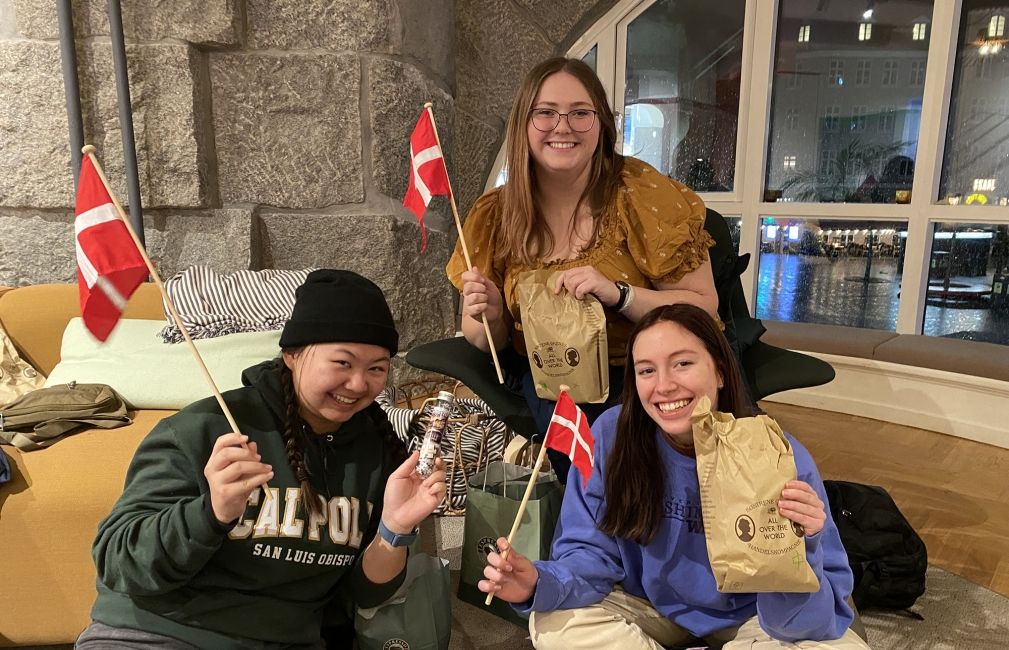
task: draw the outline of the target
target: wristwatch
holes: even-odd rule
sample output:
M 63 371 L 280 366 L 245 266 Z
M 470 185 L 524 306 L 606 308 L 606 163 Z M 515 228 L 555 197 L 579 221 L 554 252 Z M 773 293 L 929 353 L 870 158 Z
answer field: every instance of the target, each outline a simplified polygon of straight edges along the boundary
M 378 533 L 380 537 L 393 547 L 399 547 L 408 546 L 416 540 L 418 533 L 417 529 L 408 534 L 400 535 L 391 531 L 385 526 L 384 521 L 380 521 L 378 528 Z
M 628 298 L 631 292 L 631 287 L 627 282 L 621 281 L 616 281 L 615 284 L 619 291 L 619 300 L 612 308 L 618 311 L 622 311 L 626 306 Z

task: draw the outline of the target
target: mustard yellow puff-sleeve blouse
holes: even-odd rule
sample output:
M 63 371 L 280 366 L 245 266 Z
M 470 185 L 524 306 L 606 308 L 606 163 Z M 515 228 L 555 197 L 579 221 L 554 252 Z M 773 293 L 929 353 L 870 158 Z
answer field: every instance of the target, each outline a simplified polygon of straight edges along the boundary
M 511 343 L 520 353 L 525 354 L 517 282 L 520 273 L 537 268 L 563 270 L 589 264 L 613 281 L 622 280 L 634 286 L 654 289 L 657 283 L 673 284 L 708 260 L 708 249 L 715 243 L 703 227 L 706 213 L 702 200 L 686 186 L 663 175 L 648 164 L 633 158 L 625 158 L 620 185 L 612 205 L 603 211 L 599 235 L 593 245 L 574 259 L 541 264 L 535 266 L 515 265 L 506 266 L 494 262 L 494 226 L 500 219 L 500 190 L 492 190 L 481 197 L 470 211 L 463 229 L 472 263 L 500 288 L 507 308 L 514 320 Z M 627 342 L 634 324 L 614 310 L 606 308 L 610 364 L 623 366 Z M 462 291 L 461 274 L 467 269 L 461 246 L 458 241 L 455 250 L 446 267 L 449 280 Z

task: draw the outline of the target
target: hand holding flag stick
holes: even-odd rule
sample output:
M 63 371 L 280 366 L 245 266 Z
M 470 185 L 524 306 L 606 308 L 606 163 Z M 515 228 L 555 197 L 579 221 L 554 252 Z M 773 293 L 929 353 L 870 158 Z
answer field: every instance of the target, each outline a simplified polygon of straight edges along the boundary
M 407 192 L 402 204 L 413 212 L 418 220 L 421 233 L 421 252 L 426 249 L 426 230 L 423 219 L 424 213 L 433 195 L 448 195 L 467 269 L 473 268 L 464 236 L 461 221 L 445 164 L 439 136 L 435 124 L 431 102 L 427 102 L 410 138 L 411 168 Z M 499 382 L 504 385 L 504 379 L 497 352 L 486 314 L 482 314 L 482 319 L 484 330 Z
M 114 194 L 94 154 L 96 148 L 86 144 L 81 150 L 85 157 L 82 163 L 79 181 L 75 224 L 82 316 L 86 326 L 101 341 L 106 340 L 118 320 L 129 297 L 149 273 L 183 336 L 233 431 L 241 434 L 237 424 L 182 321 L 155 268 Z M 111 246 L 100 238 L 114 239 L 119 232 L 117 223 L 122 223 L 136 248 L 129 251 L 128 241 L 121 238 Z M 108 209 L 109 201 L 115 209 L 114 214 Z M 137 253 L 147 270 L 136 259 Z M 102 186 L 95 183 L 99 178 Z
M 568 394 L 569 386 L 561 385 L 561 390 L 545 437 L 507 540 L 509 546 L 501 554 L 502 560 L 507 560 L 515 536 L 519 527 L 546 456 L 546 449 L 552 448 L 569 456 L 580 475 L 584 487 L 590 477 L 594 463 L 594 440 L 585 415 Z M 486 596 L 485 605 L 489 606 L 493 599 L 493 591 Z

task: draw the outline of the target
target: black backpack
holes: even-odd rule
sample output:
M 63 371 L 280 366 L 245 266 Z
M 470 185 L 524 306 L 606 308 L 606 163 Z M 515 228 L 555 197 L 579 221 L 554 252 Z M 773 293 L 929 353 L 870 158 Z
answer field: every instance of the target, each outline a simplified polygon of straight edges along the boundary
M 924 593 L 927 562 L 927 550 L 923 541 L 900 511 L 888 493 L 881 487 L 842 481 L 824 481 L 832 516 L 840 534 L 854 578 L 853 600 L 857 608 L 907 609 Z

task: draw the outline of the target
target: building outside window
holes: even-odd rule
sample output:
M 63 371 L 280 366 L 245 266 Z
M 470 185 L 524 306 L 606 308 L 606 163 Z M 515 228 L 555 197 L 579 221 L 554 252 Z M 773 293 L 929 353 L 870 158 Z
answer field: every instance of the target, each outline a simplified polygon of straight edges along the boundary
M 693 3 L 686 0 L 628 0 L 617 5 L 573 47 L 572 56 L 587 57 L 599 72 L 622 120 L 624 152 L 664 164 L 663 172 L 695 186 L 708 206 L 727 216 L 738 251 L 757 256 L 743 280 L 754 313 L 761 318 L 844 325 L 1009 344 L 1009 62 L 1005 26 L 1009 0 L 902 0 L 873 3 L 872 17 L 863 17 L 865 5 L 817 0 L 781 0 L 774 2 Z M 776 20 L 772 42 L 754 38 L 752 52 L 740 55 L 743 32 Z M 773 70 L 770 86 L 761 71 Z M 748 188 L 760 188 L 754 203 Z M 929 61 L 932 45 L 942 49 Z
M 870 84 L 871 72 L 871 61 L 865 60 L 861 60 L 857 62 L 855 82 L 857 86 L 866 86 Z
M 1004 36 L 1005 22 L 1005 17 L 1000 14 L 992 16 L 989 22 L 988 33 L 988 38 L 1000 38 Z
M 851 131 L 864 131 L 866 127 L 868 110 L 866 106 L 862 105 L 857 105 L 852 108 L 851 127 Z
M 793 170 L 767 165 L 764 190 L 771 195 L 779 192 L 784 200 L 812 202 L 896 203 L 896 190 L 910 190 L 920 122 L 922 88 L 897 84 L 899 66 L 905 66 L 923 81 L 929 40 L 914 40 L 912 27 L 924 15 L 931 15 L 931 2 L 923 0 L 881 4 L 875 8 L 871 24 L 878 38 L 857 40 L 858 25 L 870 25 L 846 3 L 824 7 L 813 0 L 781 0 L 779 7 L 779 31 L 791 32 L 788 26 L 804 20 L 816 26 L 818 39 L 800 50 L 791 39 L 779 38 L 776 43 L 775 70 L 789 69 L 799 60 L 814 74 L 819 71 L 824 81 L 815 88 L 798 94 L 772 85 L 770 160 L 780 160 L 786 153 L 795 154 L 800 164 Z M 810 118 L 821 126 L 818 140 L 787 129 L 791 109 L 798 109 L 802 120 Z M 854 70 L 853 84 L 843 84 L 845 68 Z M 881 75 L 872 75 L 873 62 L 880 61 Z M 878 120 L 878 128 L 868 128 L 872 120 Z M 873 116 L 868 112 L 870 103 L 875 107 Z
M 896 61 L 884 61 L 881 82 L 881 86 L 893 86 L 897 84 L 898 78 L 898 65 Z
M 645 160 L 662 172 L 684 181 L 698 191 L 731 191 L 735 183 L 735 155 L 739 108 L 745 0 L 727 0 L 717 3 L 699 3 L 670 0 L 660 0 L 651 4 L 626 24 L 626 64 L 623 72 L 624 86 L 621 90 L 624 108 L 623 152 Z
M 826 108 L 824 112 L 823 127 L 824 131 L 837 131 L 840 127 L 840 105 L 831 105 Z
M 843 75 L 843 61 L 836 59 L 831 59 L 828 63 L 828 83 L 833 86 L 840 86 L 844 84 Z
M 937 201 L 967 205 L 966 198 L 975 193 L 974 180 L 980 178 L 995 179 L 995 190 L 980 192 L 985 198 L 985 204 L 976 200 L 968 205 L 976 206 L 1009 202 L 1009 160 L 1002 145 L 1009 140 L 1009 123 L 1005 111 L 1009 97 L 1009 89 L 1003 81 L 994 82 L 991 78 L 1003 79 L 1009 72 L 1009 50 L 991 51 L 992 44 L 1000 42 L 999 29 L 1004 36 L 1004 15 L 1009 12 L 1009 2 L 1002 0 L 993 7 L 991 3 L 965 2 L 961 11 L 960 40 L 957 46 L 957 54 L 954 68 L 944 157 Z
M 883 133 L 890 134 L 892 135 L 895 127 L 896 119 L 895 111 L 891 108 L 888 108 L 880 111 L 879 115 L 878 130 Z

